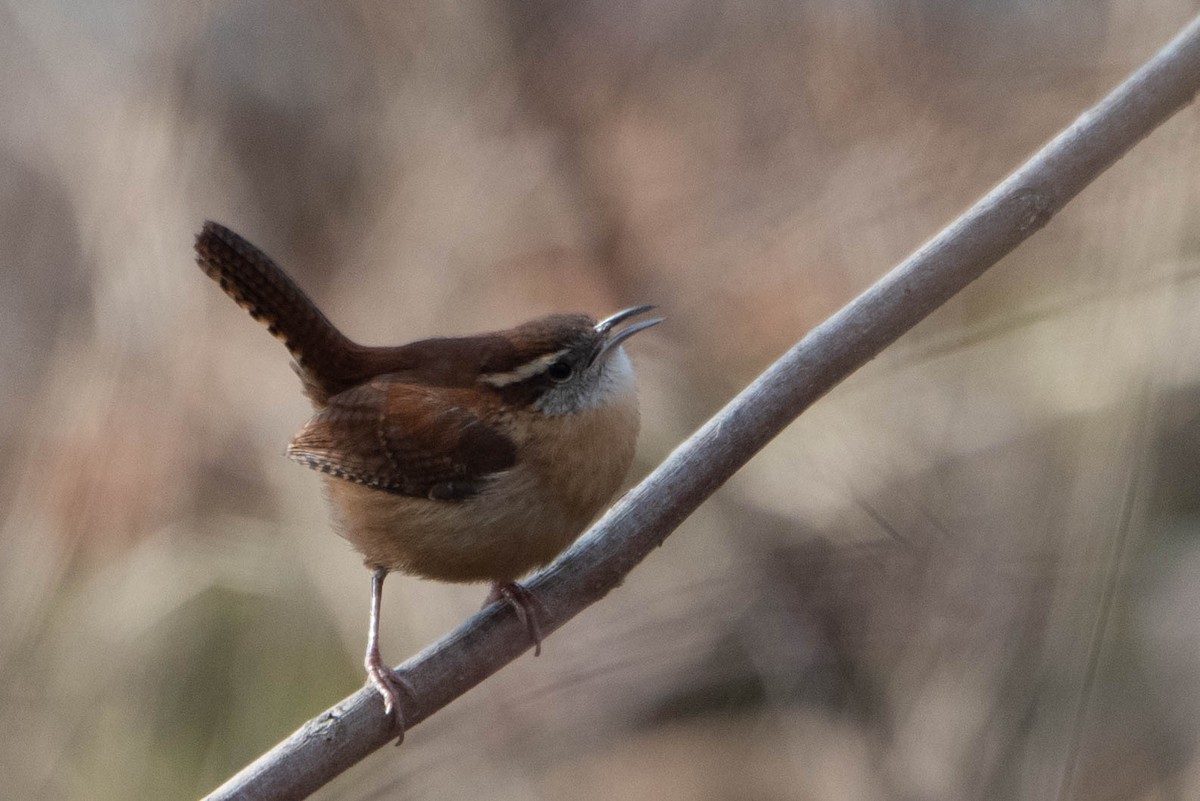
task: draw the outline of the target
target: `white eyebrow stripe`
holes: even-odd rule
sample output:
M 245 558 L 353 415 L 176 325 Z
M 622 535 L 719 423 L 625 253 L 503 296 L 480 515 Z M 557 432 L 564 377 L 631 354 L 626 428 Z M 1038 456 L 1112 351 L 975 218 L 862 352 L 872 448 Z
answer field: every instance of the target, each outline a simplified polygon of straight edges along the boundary
M 503 387 L 524 381 L 547 370 L 549 366 L 568 353 L 568 349 L 564 348 L 552 353 L 541 356 L 526 363 L 509 372 L 487 374 L 480 377 L 479 381 L 497 387 Z

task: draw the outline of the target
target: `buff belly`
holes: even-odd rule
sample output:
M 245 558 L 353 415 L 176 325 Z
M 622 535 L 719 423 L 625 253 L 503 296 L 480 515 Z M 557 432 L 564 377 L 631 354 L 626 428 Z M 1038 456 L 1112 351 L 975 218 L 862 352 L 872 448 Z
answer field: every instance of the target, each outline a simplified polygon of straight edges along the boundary
M 536 415 L 515 428 L 523 432 L 521 452 L 527 457 L 509 470 L 497 475 L 481 493 L 463 501 L 442 501 L 391 494 L 329 476 L 325 479 L 339 533 L 353 544 L 370 568 L 385 568 L 432 579 L 454 582 L 510 582 L 549 562 L 570 545 L 607 504 L 622 483 L 633 456 L 638 424 L 635 404 L 618 404 L 570 416 L 569 421 Z

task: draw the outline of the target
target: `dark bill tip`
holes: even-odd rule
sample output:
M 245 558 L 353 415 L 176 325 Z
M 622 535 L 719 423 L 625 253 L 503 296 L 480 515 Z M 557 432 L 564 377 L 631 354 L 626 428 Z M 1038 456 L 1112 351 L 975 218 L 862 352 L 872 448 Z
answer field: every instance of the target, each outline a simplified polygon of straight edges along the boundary
M 638 333 L 661 323 L 666 319 L 661 317 L 638 322 L 626 328 L 613 332 L 614 326 L 627 319 L 655 308 L 653 305 L 640 305 L 617 313 L 597 324 L 595 330 L 605 336 L 593 361 L 602 359 L 617 348 L 626 340 Z
M 599 322 L 595 325 L 594 330 L 601 335 L 606 334 L 617 325 L 626 320 L 632 317 L 647 312 L 657 307 L 653 305 L 648 304 L 636 306 L 622 310 Z

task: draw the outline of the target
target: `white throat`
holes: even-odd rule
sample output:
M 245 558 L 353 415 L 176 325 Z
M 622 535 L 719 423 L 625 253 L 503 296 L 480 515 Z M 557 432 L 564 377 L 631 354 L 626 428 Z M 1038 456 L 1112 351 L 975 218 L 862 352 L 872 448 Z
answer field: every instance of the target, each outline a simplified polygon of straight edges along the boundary
M 636 383 L 632 362 L 622 345 L 605 357 L 604 361 L 593 365 L 577 380 L 552 389 L 536 401 L 535 408 L 547 415 L 558 415 L 583 411 L 608 405 L 636 391 Z

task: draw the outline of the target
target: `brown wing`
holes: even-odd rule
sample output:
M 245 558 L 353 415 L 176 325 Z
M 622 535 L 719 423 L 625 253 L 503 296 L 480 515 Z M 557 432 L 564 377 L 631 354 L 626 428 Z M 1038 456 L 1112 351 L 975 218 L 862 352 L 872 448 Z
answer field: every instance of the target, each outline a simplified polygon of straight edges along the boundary
M 487 424 L 461 402 L 466 400 L 461 389 L 419 386 L 384 377 L 331 397 L 328 407 L 317 413 L 293 439 L 287 455 L 304 465 L 336 477 L 395 494 L 449 501 L 467 499 L 482 490 L 492 476 L 516 464 L 516 450 L 511 438 Z

